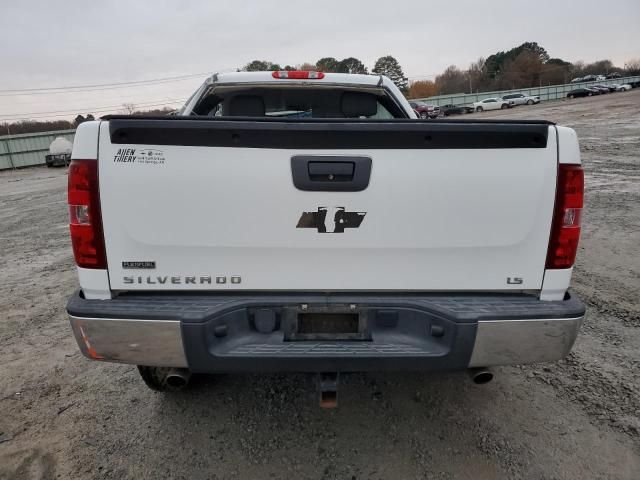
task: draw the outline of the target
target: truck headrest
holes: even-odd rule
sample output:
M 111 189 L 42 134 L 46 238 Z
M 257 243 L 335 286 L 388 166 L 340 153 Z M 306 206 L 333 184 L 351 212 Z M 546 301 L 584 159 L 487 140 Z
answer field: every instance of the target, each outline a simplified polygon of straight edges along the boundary
M 265 116 L 265 104 L 262 97 L 255 95 L 238 95 L 231 98 L 228 103 L 228 111 L 225 115 L 232 116 L 262 117 Z
M 343 92 L 341 100 L 341 110 L 344 116 L 348 118 L 357 118 L 362 116 L 369 117 L 375 115 L 377 112 L 377 99 L 373 94 L 362 92 Z

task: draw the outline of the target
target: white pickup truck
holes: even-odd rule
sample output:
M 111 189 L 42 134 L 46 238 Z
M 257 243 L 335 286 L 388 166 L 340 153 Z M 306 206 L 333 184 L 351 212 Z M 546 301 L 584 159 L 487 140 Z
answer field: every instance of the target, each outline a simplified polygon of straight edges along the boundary
M 559 360 L 571 350 L 585 312 L 583 304 L 567 292 L 578 244 L 583 196 L 583 174 L 575 131 L 544 121 L 441 120 L 420 122 L 398 89 L 386 77 L 296 71 L 217 74 L 206 80 L 175 117 L 114 116 L 81 124 L 76 133 L 69 176 L 70 230 L 81 288 L 67 302 L 71 325 L 81 351 L 90 359 L 138 365 L 143 378 L 151 388 L 168 389 L 186 386 L 191 373 L 281 371 L 322 373 L 321 391 L 331 395 L 338 372 L 471 369 L 477 384 L 491 379 L 490 366 Z

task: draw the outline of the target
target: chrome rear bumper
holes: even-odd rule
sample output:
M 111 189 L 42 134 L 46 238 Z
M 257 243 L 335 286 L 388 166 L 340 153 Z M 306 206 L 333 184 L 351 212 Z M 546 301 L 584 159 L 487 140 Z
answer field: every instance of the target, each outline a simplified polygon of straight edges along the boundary
M 512 297 L 451 297 L 435 296 L 397 297 L 378 295 L 357 298 L 349 297 L 271 296 L 251 297 L 164 297 L 160 296 L 121 298 L 117 300 L 84 300 L 77 294 L 69 302 L 69 317 L 74 334 L 83 355 L 95 360 L 142 365 L 189 368 L 197 372 L 267 371 L 295 371 L 440 370 L 555 361 L 567 355 L 573 345 L 584 317 L 584 305 L 575 299 L 551 302 Z M 253 319 L 255 308 L 276 310 L 280 316 L 287 305 L 334 303 L 361 306 L 368 316 L 369 341 L 287 341 L 283 334 L 285 318 L 281 319 L 271 332 L 257 331 Z M 393 323 L 389 324 L 389 312 L 398 312 Z
M 584 317 L 572 318 L 550 319 L 479 321 L 474 346 L 469 364 L 470 367 L 482 367 L 556 361 L 567 355 L 571 349 L 576 339 Z
M 70 321 L 74 335 L 82 353 L 87 357 L 94 360 L 150 366 L 181 367 L 188 367 L 187 361 L 183 347 L 180 321 L 172 320 L 107 319 L 103 318 L 81 318 L 70 315 Z

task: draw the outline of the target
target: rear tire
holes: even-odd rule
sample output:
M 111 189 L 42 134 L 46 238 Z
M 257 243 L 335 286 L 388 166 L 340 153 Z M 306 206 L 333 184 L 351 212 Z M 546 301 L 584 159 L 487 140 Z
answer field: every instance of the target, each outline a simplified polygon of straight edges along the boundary
M 531 100 L 529 100 L 525 103 L 528 105 L 532 105 L 533 103 L 533 101 Z
M 591 97 L 592 95 L 592 93 L 590 92 L 586 94 L 588 95 L 586 96 Z
M 480 106 L 476 108 L 476 112 L 481 113 L 479 112 L 483 112 L 483 107 Z
M 508 108 L 510 107 L 506 104 L 502 104 L 501 106 L 501 110 L 503 110 Z
M 173 392 L 181 390 L 187 387 L 188 384 L 177 386 L 167 381 L 168 374 L 173 369 L 170 367 L 160 367 L 138 366 L 138 370 L 145 384 L 151 389 L 155 391 L 166 392 Z
M 569 95 L 567 96 L 569 99 L 573 99 L 575 97 L 573 95 Z

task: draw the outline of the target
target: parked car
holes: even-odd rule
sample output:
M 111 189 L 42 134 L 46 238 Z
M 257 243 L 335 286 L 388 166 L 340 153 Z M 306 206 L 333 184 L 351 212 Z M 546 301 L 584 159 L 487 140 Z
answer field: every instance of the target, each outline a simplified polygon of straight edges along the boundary
M 613 92 L 617 91 L 615 87 L 612 85 L 594 85 L 593 88 L 604 89 L 605 89 L 609 92 Z
M 444 116 L 456 115 L 468 113 L 473 111 L 473 107 L 468 107 L 461 105 L 448 104 L 440 107 L 442 112 Z
M 606 94 L 610 93 L 610 91 L 608 87 L 597 85 L 599 86 L 589 86 L 588 88 L 592 89 L 593 90 L 597 90 L 602 94 Z
M 68 181 L 70 231 L 80 287 L 66 306 L 79 348 L 89 359 L 138 365 L 141 378 L 156 391 L 187 387 L 191 373 L 317 372 L 322 406 L 336 406 L 339 372 L 470 370 L 476 384 L 491 380 L 490 366 L 558 361 L 569 353 L 583 321 L 586 306 L 568 289 L 579 240 L 584 182 L 576 131 L 544 121 L 406 122 L 415 115 L 400 91 L 388 77 L 300 71 L 219 73 L 206 80 L 176 117 L 111 116 L 77 126 Z M 339 123 L 309 122 L 280 115 L 292 111 L 311 112 L 312 118 L 339 119 Z M 84 367 L 87 389 L 100 371 Z M 378 118 L 384 111 L 386 123 L 362 122 L 360 118 Z M 214 114 L 225 121 L 211 121 Z
M 628 84 L 623 84 L 618 86 L 618 91 L 627 91 L 632 89 L 633 88 L 632 85 Z
M 498 97 L 494 97 L 492 98 L 488 98 L 478 102 L 473 102 L 474 111 L 481 112 L 486 110 L 490 110 L 505 109 L 509 108 L 514 105 L 508 101 Z
M 588 88 L 580 88 L 569 91 L 567 94 L 567 98 L 568 98 L 589 97 L 595 95 L 599 95 L 600 93 L 599 91 Z
M 582 81 L 584 82 L 591 81 L 598 81 L 598 77 L 595 75 L 589 75 L 582 77 Z
M 502 99 L 509 101 L 513 100 L 514 105 L 529 105 L 536 104 L 540 102 L 539 96 L 533 96 L 525 95 L 521 93 L 517 93 L 513 94 L 502 95 Z
M 569 82 L 572 83 L 578 83 L 583 81 L 583 77 L 578 77 L 573 79 Z
M 617 72 L 613 72 L 613 73 L 608 74 L 604 77 L 607 79 L 612 79 L 621 78 L 622 76 L 621 74 Z
M 409 101 L 410 105 L 418 114 L 422 119 L 432 118 L 437 118 L 440 114 L 440 107 L 432 105 L 427 104 L 426 102 L 416 101 Z

